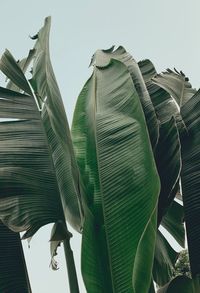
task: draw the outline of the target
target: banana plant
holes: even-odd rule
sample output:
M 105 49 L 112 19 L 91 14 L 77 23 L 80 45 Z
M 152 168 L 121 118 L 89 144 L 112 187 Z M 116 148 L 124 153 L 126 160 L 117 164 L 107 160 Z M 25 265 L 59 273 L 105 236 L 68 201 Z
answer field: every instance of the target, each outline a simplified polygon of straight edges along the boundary
M 178 254 L 160 231 L 160 226 L 164 227 L 182 247 L 184 247 L 185 233 L 183 220 L 186 224 L 190 258 L 193 280 L 183 280 L 188 287 L 200 288 L 196 275 L 200 273 L 199 246 L 199 176 L 199 139 L 198 134 L 199 118 L 198 111 L 200 95 L 198 91 L 194 90 L 188 80 L 182 72 L 169 70 L 159 75 L 150 60 L 144 60 L 137 63 L 121 45 L 118 49 L 98 50 L 92 58 L 93 73 L 84 86 L 78 98 L 70 131 L 60 92 L 52 68 L 49 51 L 50 18 L 48 16 L 42 29 L 33 37 L 35 45 L 26 58 L 17 62 L 7 49 L 0 60 L 0 68 L 9 80 L 6 88 L 0 88 L 0 118 L 7 118 L 0 125 L 0 219 L 3 229 L 12 229 L 1 233 L 1 244 L 3 248 L 9 234 L 17 256 L 20 260 L 19 265 L 23 274 L 16 275 L 15 283 L 19 281 L 21 292 L 31 292 L 18 232 L 26 231 L 23 238 L 31 238 L 40 227 L 49 223 L 54 223 L 51 234 L 52 268 L 58 268 L 54 259 L 58 245 L 63 242 L 65 250 L 71 293 L 79 292 L 73 255 L 70 245 L 71 234 L 68 229 L 67 222 L 76 230 L 82 233 L 82 249 L 81 263 L 83 279 L 88 293 L 155 292 L 153 281 L 160 287 L 159 292 L 174 292 L 172 288 L 179 288 L 180 278 L 172 280 L 173 270 Z M 0 268 L 0 290 L 4 290 L 5 282 L 1 281 L 12 274 Z M 31 67 L 32 78 L 28 80 L 25 72 Z M 178 194 L 182 194 L 183 205 L 177 201 Z M 9 279 L 8 287 L 14 284 Z

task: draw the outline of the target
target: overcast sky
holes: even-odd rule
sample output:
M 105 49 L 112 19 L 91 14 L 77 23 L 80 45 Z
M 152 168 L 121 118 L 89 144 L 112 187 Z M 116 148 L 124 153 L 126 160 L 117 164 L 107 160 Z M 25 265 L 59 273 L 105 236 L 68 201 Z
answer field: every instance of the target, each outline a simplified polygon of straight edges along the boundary
M 88 66 L 92 55 L 96 49 L 108 48 L 114 45 L 123 45 L 133 56 L 137 60 L 148 58 L 152 60 L 158 72 L 166 69 L 175 67 L 189 76 L 192 84 L 198 89 L 200 82 L 199 72 L 200 64 L 199 54 L 200 50 L 200 19 L 199 15 L 200 7 L 200 0 L 171 0 L 165 1 L 159 0 L 121 1 L 117 0 L 113 1 L 77 0 L 70 1 L 62 0 L 53 1 L 49 0 L 39 0 L 31 1 L 23 0 L 15 1 L 7 0 L 1 2 L 0 28 L 1 32 L 0 53 L 1 55 L 6 47 L 12 52 L 16 59 L 20 59 L 26 55 L 28 51 L 33 45 L 33 41 L 29 39 L 29 35 L 34 35 L 43 24 L 44 19 L 47 15 L 52 15 L 51 45 L 51 53 L 54 70 L 64 101 L 69 122 L 71 122 L 75 101 L 84 83 L 91 73 L 91 69 Z M 61 247 L 59 251 L 60 270 L 53 272 L 49 268 L 50 259 L 49 248 L 49 228 L 43 227 L 32 240 L 30 250 L 24 243 L 27 262 L 33 293 L 64 293 L 69 292 L 64 260 Z M 72 243 L 75 253 L 77 265 L 79 265 L 80 237 L 75 235 Z M 85 292 L 81 283 L 81 293 Z

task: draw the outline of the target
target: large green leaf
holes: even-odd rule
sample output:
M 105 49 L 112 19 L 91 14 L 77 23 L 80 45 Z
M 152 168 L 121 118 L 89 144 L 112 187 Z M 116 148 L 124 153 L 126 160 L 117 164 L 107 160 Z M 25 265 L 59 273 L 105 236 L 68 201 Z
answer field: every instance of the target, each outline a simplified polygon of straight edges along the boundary
M 156 245 L 154 258 L 153 273 L 153 278 L 156 283 L 160 286 L 162 286 L 169 282 L 173 275 L 173 269 L 178 256 L 178 253 L 173 249 L 165 238 L 161 233 L 162 232 L 158 231 L 156 241 Z
M 158 293 L 175 293 L 179 292 L 184 293 L 196 293 L 200 292 L 200 280 L 198 277 L 194 279 L 191 279 L 185 276 L 179 276 L 175 278 L 174 279 L 163 287 L 158 290 Z
M 72 226 L 79 231 L 81 230 L 80 201 L 77 199 L 80 197 L 79 186 L 79 176 L 73 152 L 72 145 L 67 120 L 58 87 L 54 77 L 49 57 L 48 41 L 49 37 L 50 22 L 50 18 L 46 18 L 44 27 L 40 30 L 35 48 L 35 59 L 33 65 L 33 82 L 37 89 L 37 94 L 42 96 L 46 101 L 41 112 L 39 111 L 36 101 L 32 95 L 32 91 L 21 69 L 10 53 L 7 51 L 3 54 L 0 65 L 1 70 L 6 74 L 9 79 L 19 87 L 30 94 L 29 96 L 1 88 L 0 91 L 0 118 L 15 119 L 15 121 L 8 121 L 0 122 L 0 139 L 1 143 L 0 152 L 0 195 L 0 217 L 2 221 L 12 229 L 16 231 L 27 231 L 26 237 L 33 235 L 38 228 L 50 222 L 67 219 Z M 35 78 L 35 72 L 37 72 L 37 78 Z
M 182 151 L 182 170 L 181 177 L 183 196 L 187 234 L 190 259 L 191 268 L 193 276 L 200 273 L 200 260 L 198 251 L 200 246 L 199 223 L 200 206 L 199 197 L 199 171 L 198 167 L 199 157 L 199 143 L 200 145 L 199 136 L 199 105 L 200 95 L 199 91 L 194 95 L 195 91 L 191 87 L 186 77 L 181 73 L 175 73 L 169 70 L 168 72 L 160 75 L 153 79 L 154 83 L 153 88 L 158 85 L 166 90 L 177 102 L 181 107 L 180 120 L 176 113 L 175 117 L 182 123 L 178 123 L 178 126 L 181 139 Z M 156 97 L 155 92 L 152 91 L 152 100 Z M 148 68 L 147 72 L 150 72 Z
M 187 232 L 188 246 L 190 261 L 191 269 L 193 276 L 200 273 L 200 256 L 199 252 L 200 244 L 200 232 L 199 228 L 200 224 L 200 169 L 199 165 L 200 161 L 200 137 L 199 133 L 200 123 L 200 117 L 199 113 L 200 109 L 200 89 L 181 109 L 181 113 L 185 123 L 187 127 L 187 134 L 182 140 L 182 171 L 181 176 L 182 188 L 182 192 L 185 214 L 186 228 Z
M 105 66 L 95 66 L 93 74 L 84 87 L 78 99 L 74 115 L 72 130 L 73 141 L 82 178 L 85 184 L 86 191 L 85 206 L 85 221 L 83 231 L 82 254 L 82 270 L 87 292 L 148 292 L 150 285 L 156 234 L 156 212 L 159 189 L 159 181 L 147 130 L 145 119 L 139 98 L 134 86 L 130 73 L 122 62 L 113 59 Z
M 27 293 L 31 293 L 31 290 L 26 267 L 20 236 L 18 233 L 13 232 L 10 230 L 0 222 L 0 292 L 14 292 Z

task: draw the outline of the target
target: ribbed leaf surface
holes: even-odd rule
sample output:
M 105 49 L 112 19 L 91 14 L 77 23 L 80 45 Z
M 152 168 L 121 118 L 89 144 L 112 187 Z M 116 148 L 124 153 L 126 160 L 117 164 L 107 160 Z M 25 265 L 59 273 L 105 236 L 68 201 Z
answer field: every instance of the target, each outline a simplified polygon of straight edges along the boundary
M 182 129 L 183 125 L 182 119 L 179 113 L 178 107 L 176 105 L 174 101 L 167 92 L 152 82 L 152 78 L 156 75 L 156 71 L 150 60 L 145 60 L 138 63 L 144 78 L 148 90 L 157 114 L 158 118 L 160 121 L 159 140 L 155 152 L 155 158 L 157 167 L 161 182 L 161 190 L 159 198 L 158 211 L 158 225 L 160 224 L 163 216 L 164 215 L 176 194 L 178 182 L 179 181 L 181 166 L 181 162 L 180 141 L 179 136 L 178 127 Z
M 192 88 L 191 84 L 189 83 L 189 79 L 185 76 L 183 72 L 173 71 L 169 69 L 167 69 L 167 71 L 160 74 L 159 74 L 153 78 L 154 83 L 166 90 L 176 101 L 177 103 L 180 107 L 186 103 L 196 92 L 196 90 Z
M 17 292 L 24 293 L 31 293 L 31 290 L 28 278 L 26 266 L 21 242 L 19 234 L 11 231 L 5 226 L 0 222 L 0 238 L 1 236 L 0 245 L 0 292 L 5 293 Z
M 187 232 L 188 246 L 190 259 L 190 263 L 193 276 L 200 273 L 200 256 L 199 252 L 200 244 L 200 228 L 199 230 L 200 222 L 200 170 L 199 166 L 200 160 L 200 137 L 199 133 L 200 125 L 200 117 L 199 113 L 200 109 L 200 90 L 181 108 L 181 113 L 185 123 L 187 127 L 188 135 L 182 139 L 182 158 L 183 164 L 181 177 L 182 183 L 182 192 L 185 214 L 186 228 Z
M 2 221 L 12 229 L 16 231 L 27 231 L 29 236 L 33 235 L 41 226 L 50 222 L 54 222 L 58 219 L 63 219 L 63 213 L 61 205 L 55 172 L 51 156 L 47 142 L 46 137 L 40 115 L 33 97 L 25 95 L 2 88 L 0 88 L 0 118 L 14 118 L 14 121 L 0 121 L 0 217 Z
M 22 70 L 8 50 L 6 50 L 4 54 L 2 56 L 0 62 L 0 68 L 3 73 L 11 80 L 14 80 L 15 85 L 26 93 L 30 95 L 32 94 L 31 88 L 30 87 L 24 75 Z
M 40 30 L 34 51 L 33 76 L 32 83 L 37 90 L 36 95 L 39 101 L 43 100 L 46 102 L 42 106 L 42 112 L 39 112 L 34 97 L 21 95 L 15 92 L 1 89 L 1 97 L 0 102 L 1 106 L 0 113 L 0 118 L 16 118 L 21 121 L 2 122 L 0 130 L 3 134 L 1 137 L 1 177 L 2 199 L 0 206 L 0 217 L 10 228 L 19 231 L 26 230 L 30 230 L 26 236 L 31 236 L 41 225 L 58 220 L 64 220 L 63 215 L 76 230 L 80 231 L 81 225 L 79 194 L 79 179 L 78 170 L 76 165 L 66 116 L 58 87 L 53 72 L 50 60 L 48 44 L 50 25 L 50 18 L 46 18 L 44 27 Z M 28 83 L 21 69 L 9 52 L 7 50 L 2 57 L 3 62 L 0 63 L 0 68 L 11 80 L 15 84 L 19 87 L 24 90 Z M 13 72 L 20 73 L 13 76 Z M 12 202 L 9 198 L 12 193 Z M 7 148 L 9 140 L 10 147 Z M 32 92 L 31 88 L 28 93 Z
M 24 74 L 26 72 L 29 66 L 33 59 L 35 52 L 35 51 L 33 48 L 31 51 L 30 49 L 28 56 L 17 62 L 18 65 Z M 22 92 L 22 89 L 19 87 L 14 84 L 16 83 L 14 83 L 10 80 L 8 83 L 6 88 L 7 88 L 14 91 L 21 92 Z
M 139 66 L 146 84 L 147 89 L 151 98 L 151 100 L 154 106 L 157 116 L 161 123 L 163 123 L 169 121 L 172 117 L 173 116 L 175 118 L 178 130 L 179 130 L 179 134 L 181 135 L 186 132 L 186 128 L 182 118 L 180 114 L 180 111 L 175 101 L 166 90 L 161 87 L 155 82 L 154 81 L 155 74 L 157 74 L 154 66 L 150 60 L 143 60 L 138 63 Z
M 147 292 L 150 286 L 156 231 L 156 208 L 159 189 L 159 180 L 154 161 L 143 112 L 137 92 L 134 87 L 131 75 L 124 64 L 116 60 L 112 61 L 104 67 L 95 67 L 93 75 L 86 84 L 78 99 L 75 111 L 72 130 L 73 140 L 79 165 L 86 190 L 85 209 L 86 218 L 83 231 L 82 268 L 85 283 L 88 292 L 140 292 Z
M 93 58 L 93 62 L 98 66 L 104 66 L 109 63 L 110 59 L 112 58 L 120 61 L 126 65 L 128 70 L 129 71 L 134 84 L 134 86 L 140 99 L 143 109 L 151 142 L 153 150 L 155 148 L 158 141 L 159 131 L 159 126 L 154 108 L 148 92 L 144 81 L 139 67 L 137 63 L 129 53 L 121 46 L 114 51 L 110 50 L 98 50 Z
M 77 166 L 74 155 L 68 123 L 63 103 L 50 60 L 49 45 L 49 37 L 51 21 L 49 16 L 45 21 L 44 27 L 39 32 L 35 38 L 37 39 L 34 49 L 35 49 L 35 57 L 33 65 L 33 76 L 30 83 L 33 85 L 35 93 L 39 100 L 46 100 L 44 108 L 43 106 L 42 117 L 45 130 L 47 134 L 49 146 L 53 153 L 53 161 L 54 165 L 63 207 L 66 218 L 77 230 L 81 230 L 80 215 L 80 206 L 79 175 Z

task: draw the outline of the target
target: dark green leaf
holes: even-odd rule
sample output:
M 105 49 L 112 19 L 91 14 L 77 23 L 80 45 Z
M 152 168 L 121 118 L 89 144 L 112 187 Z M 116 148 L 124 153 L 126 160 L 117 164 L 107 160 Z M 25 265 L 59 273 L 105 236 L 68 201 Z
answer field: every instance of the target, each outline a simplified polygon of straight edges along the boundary
M 196 90 L 192 88 L 191 83 L 190 85 L 189 80 L 182 72 L 174 71 L 167 69 L 167 71 L 160 74 L 159 74 L 153 78 L 153 82 L 164 89 L 175 99 L 177 103 L 180 107 L 186 103 L 196 92 Z
M 183 123 L 181 122 L 182 120 L 177 107 L 173 100 L 166 91 L 154 84 L 151 80 L 156 75 L 156 71 L 150 60 L 145 60 L 138 63 L 144 78 L 146 85 L 160 121 L 159 140 L 155 152 L 155 156 L 157 167 L 161 182 L 161 190 L 159 198 L 158 209 L 158 225 L 160 224 L 161 220 L 167 209 L 173 200 L 176 194 L 177 190 L 181 167 L 181 163 L 180 142 L 179 135 L 177 127 L 182 128 Z
M 30 95 L 32 95 L 32 91 L 24 75 L 22 70 L 19 65 L 8 50 L 6 50 L 4 54 L 2 56 L 0 60 L 0 69 L 14 84 L 26 93 Z
M 158 293 L 178 293 L 176 292 L 185 293 L 199 293 L 200 291 L 200 280 L 198 277 L 194 279 L 191 279 L 187 277 L 183 276 L 179 276 L 175 278 L 170 282 L 163 287 L 158 290 Z
M 199 133 L 200 125 L 200 90 L 181 108 L 181 113 L 185 123 L 187 127 L 187 134 L 182 140 L 182 171 L 181 175 L 182 187 L 182 192 L 185 214 L 185 218 L 187 233 L 188 245 L 192 275 L 194 276 L 200 273 L 200 256 L 199 252 L 200 244 L 200 228 L 199 230 L 200 222 L 200 166 L 200 137 Z
M 10 230 L 0 222 L 0 238 L 1 236 L 0 245 L 0 292 L 5 293 L 9 292 L 31 293 L 31 290 L 26 267 L 22 246 L 19 233 L 16 233 Z
M 180 135 L 184 134 L 186 132 L 186 128 L 182 118 L 180 114 L 180 111 L 178 106 L 174 99 L 172 98 L 168 92 L 154 82 L 154 77 L 156 73 L 155 67 L 154 66 L 150 60 L 145 60 L 138 63 L 144 78 L 146 85 L 148 91 L 155 109 L 157 116 L 161 123 L 161 124 L 166 122 L 168 121 L 173 117 L 175 118 L 178 130 Z
M 161 183 L 161 191 L 159 196 L 158 209 L 158 225 L 160 224 L 163 216 L 166 213 L 167 209 L 173 200 L 173 197 L 175 197 L 174 193 L 172 197 L 172 192 L 175 187 L 177 182 L 179 181 L 179 177 L 181 169 L 181 158 L 180 143 L 178 131 L 176 125 L 175 119 L 172 117 L 170 121 L 161 124 L 160 129 L 160 134 L 158 143 L 156 149 L 155 154 L 155 158 L 158 172 L 160 177 Z

